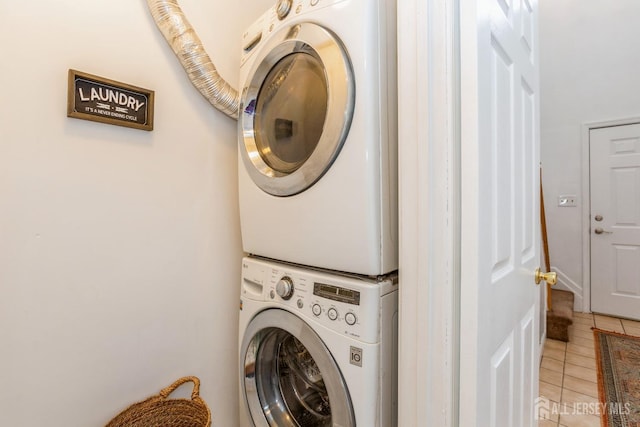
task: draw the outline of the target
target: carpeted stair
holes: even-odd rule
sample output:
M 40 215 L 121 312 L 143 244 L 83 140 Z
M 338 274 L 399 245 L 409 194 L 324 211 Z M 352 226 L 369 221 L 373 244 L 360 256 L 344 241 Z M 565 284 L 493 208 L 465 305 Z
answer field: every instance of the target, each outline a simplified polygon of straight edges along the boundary
M 551 301 L 551 309 L 547 311 L 547 338 L 568 342 L 569 341 L 568 328 L 573 322 L 574 293 L 556 289 L 550 289 Z

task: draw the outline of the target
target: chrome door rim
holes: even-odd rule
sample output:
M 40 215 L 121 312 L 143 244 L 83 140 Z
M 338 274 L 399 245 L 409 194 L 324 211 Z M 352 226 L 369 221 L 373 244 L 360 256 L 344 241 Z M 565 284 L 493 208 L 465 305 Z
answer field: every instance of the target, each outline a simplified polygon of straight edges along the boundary
M 271 36 L 269 43 L 262 47 L 262 56 L 257 58 L 242 91 L 240 106 L 239 122 L 241 153 L 244 165 L 255 184 L 264 191 L 275 196 L 290 196 L 302 192 L 317 182 L 330 167 L 337 156 L 347 136 L 353 115 L 355 96 L 355 85 L 351 63 L 344 47 L 337 37 L 327 29 L 312 23 L 302 23 L 289 27 L 283 28 Z M 292 173 L 284 174 L 270 167 L 262 158 L 256 146 L 254 122 L 255 107 L 262 84 L 272 67 L 285 57 L 297 53 L 310 54 L 323 65 L 328 91 L 327 111 L 322 134 L 314 151 L 304 164 Z
M 267 403 L 261 402 L 258 390 L 260 386 L 256 377 L 256 364 L 260 346 L 260 332 L 265 330 L 278 329 L 283 330 L 300 341 L 307 349 L 323 374 L 324 383 L 328 393 L 331 407 L 331 425 L 337 425 L 345 427 L 355 427 L 355 420 L 349 392 L 340 370 L 328 349 L 312 328 L 300 318 L 286 311 L 279 309 L 268 309 L 257 314 L 248 325 L 244 335 L 240 353 L 241 385 L 245 402 L 255 426 L 293 427 L 297 424 L 285 425 L 275 419 L 270 410 L 265 411 Z M 270 402 L 281 409 L 287 408 L 285 402 Z

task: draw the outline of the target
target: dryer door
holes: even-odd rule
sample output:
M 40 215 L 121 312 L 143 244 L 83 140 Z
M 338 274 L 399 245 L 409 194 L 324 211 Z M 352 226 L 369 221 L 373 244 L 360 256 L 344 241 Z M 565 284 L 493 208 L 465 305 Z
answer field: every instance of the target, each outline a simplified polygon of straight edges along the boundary
M 250 323 L 246 329 L 241 348 L 241 385 L 247 406 L 255 426 L 290 427 L 328 427 L 332 426 L 351 427 L 355 426 L 354 414 L 349 393 L 341 373 L 330 352 L 315 332 L 300 318 L 286 311 L 278 309 L 269 309 L 258 314 Z
M 269 36 L 269 41 L 262 46 L 242 90 L 239 119 L 240 149 L 243 162 L 255 184 L 267 193 L 277 196 L 288 196 L 300 193 L 315 183 L 329 168 L 338 154 L 346 138 L 351 122 L 354 107 L 355 85 L 350 61 L 342 44 L 334 34 L 320 26 L 310 23 L 303 23 L 286 27 Z

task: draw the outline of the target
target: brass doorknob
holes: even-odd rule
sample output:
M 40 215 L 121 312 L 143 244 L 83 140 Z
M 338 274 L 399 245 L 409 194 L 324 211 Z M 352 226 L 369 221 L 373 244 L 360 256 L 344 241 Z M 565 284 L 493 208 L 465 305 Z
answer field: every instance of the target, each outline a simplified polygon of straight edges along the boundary
M 535 283 L 538 285 L 543 280 L 552 286 L 556 284 L 557 282 L 557 273 L 555 272 L 549 272 L 545 273 L 541 272 L 540 268 L 537 268 L 535 274 Z

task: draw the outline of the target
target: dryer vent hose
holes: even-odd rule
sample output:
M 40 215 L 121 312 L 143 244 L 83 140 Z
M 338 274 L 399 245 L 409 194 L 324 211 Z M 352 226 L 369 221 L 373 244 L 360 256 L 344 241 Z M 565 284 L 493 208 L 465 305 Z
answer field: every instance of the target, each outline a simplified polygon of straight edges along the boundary
M 147 0 L 148 6 L 157 26 L 182 64 L 193 84 L 208 101 L 216 108 L 237 121 L 239 99 L 237 90 L 232 87 L 218 74 L 217 70 L 205 50 L 199 38 L 179 6 L 176 0 Z

